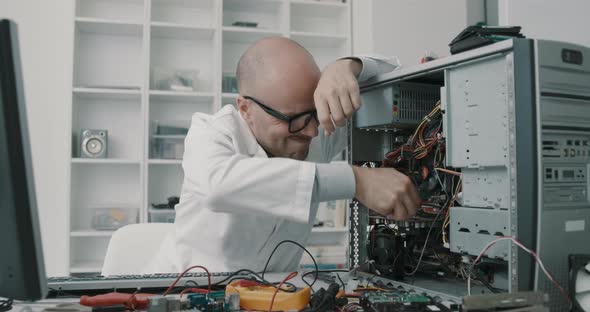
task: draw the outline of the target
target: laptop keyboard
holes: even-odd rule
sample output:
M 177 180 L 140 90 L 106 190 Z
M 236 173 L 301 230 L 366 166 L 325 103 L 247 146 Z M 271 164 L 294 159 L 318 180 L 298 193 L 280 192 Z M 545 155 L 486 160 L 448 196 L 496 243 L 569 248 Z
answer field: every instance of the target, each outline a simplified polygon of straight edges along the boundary
M 75 277 L 50 277 L 47 279 L 49 291 L 67 291 L 90 290 L 125 289 L 160 288 L 167 288 L 177 279 L 180 274 L 176 273 L 158 273 L 156 274 L 128 275 L 95 276 Z M 207 286 L 208 282 L 207 274 L 203 272 L 196 272 L 194 273 L 187 273 L 178 281 L 177 286 L 184 287 L 187 282 L 192 286 Z M 227 281 L 234 278 L 244 278 L 249 275 L 237 274 L 232 277 L 232 272 L 213 272 L 211 275 L 211 283 L 217 283 L 227 279 Z

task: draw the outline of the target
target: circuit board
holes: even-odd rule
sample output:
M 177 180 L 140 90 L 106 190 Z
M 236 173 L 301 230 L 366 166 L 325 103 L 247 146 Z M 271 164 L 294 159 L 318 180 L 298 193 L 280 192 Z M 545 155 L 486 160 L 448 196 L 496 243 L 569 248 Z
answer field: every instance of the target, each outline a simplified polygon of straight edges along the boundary
M 365 292 L 360 298 L 360 304 L 365 311 L 376 312 L 405 311 L 458 311 L 458 306 L 451 304 L 444 304 L 443 302 L 439 302 L 425 295 L 413 293 L 409 293 L 392 291 L 393 292 Z

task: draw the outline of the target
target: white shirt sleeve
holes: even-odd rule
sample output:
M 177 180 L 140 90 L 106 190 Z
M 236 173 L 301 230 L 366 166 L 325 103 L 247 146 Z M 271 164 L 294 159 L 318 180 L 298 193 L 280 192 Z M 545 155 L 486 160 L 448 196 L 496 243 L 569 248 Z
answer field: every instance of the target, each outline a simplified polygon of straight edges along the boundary
M 312 201 L 316 202 L 320 202 L 343 199 L 350 199 L 354 197 L 355 193 L 355 177 L 351 166 L 345 163 L 332 163 L 328 164 L 317 164 Z
M 354 59 L 361 62 L 363 66 L 362 70 L 357 79 L 361 82 L 365 81 L 375 76 L 382 74 L 387 73 L 401 66 L 398 57 L 385 57 L 377 55 L 358 55 L 360 56 L 348 57 L 346 58 L 350 59 Z

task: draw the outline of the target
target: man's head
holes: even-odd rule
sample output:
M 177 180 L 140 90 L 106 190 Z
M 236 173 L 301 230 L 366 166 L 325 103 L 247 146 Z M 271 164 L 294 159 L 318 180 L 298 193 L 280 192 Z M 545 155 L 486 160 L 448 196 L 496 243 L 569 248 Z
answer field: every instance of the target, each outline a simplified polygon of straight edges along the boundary
M 269 114 L 269 109 L 289 117 L 315 110 L 313 95 L 321 74 L 319 69 L 310 53 L 294 41 L 280 37 L 273 37 L 258 41 L 247 49 L 240 59 L 237 70 L 238 89 L 240 94 L 238 101 L 238 108 L 260 145 L 272 156 L 292 158 L 302 160 L 308 155 L 311 139 L 318 134 L 318 124 L 316 119 L 312 118 L 305 128 L 295 133 L 290 132 L 289 123 Z M 297 130 L 293 124 L 290 130 Z

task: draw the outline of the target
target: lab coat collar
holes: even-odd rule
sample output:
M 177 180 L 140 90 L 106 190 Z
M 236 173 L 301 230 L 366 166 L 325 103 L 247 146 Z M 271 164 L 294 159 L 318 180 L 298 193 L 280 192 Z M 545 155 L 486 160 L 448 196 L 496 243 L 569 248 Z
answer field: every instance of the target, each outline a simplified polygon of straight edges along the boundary
M 238 133 L 244 134 L 241 139 L 245 140 L 248 155 L 250 156 L 268 158 L 268 156 L 266 152 L 259 143 L 246 122 L 240 112 L 236 110 L 233 106 L 228 105 L 232 110 L 232 114 L 237 115 L 238 123 L 240 128 Z

